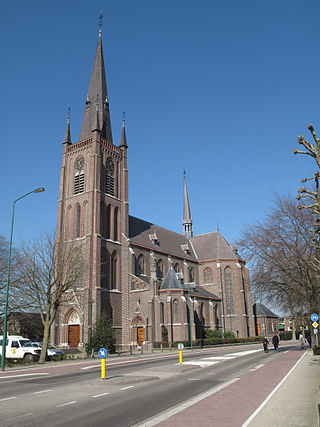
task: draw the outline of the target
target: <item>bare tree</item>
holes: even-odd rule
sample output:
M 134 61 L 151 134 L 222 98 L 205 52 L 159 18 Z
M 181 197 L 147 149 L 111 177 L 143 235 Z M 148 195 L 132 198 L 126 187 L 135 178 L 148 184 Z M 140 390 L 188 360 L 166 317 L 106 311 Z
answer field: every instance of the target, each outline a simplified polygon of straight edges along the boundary
M 320 289 L 318 281 L 318 273 L 314 266 L 315 247 L 312 243 L 313 229 L 312 231 L 313 215 L 307 210 L 299 210 L 295 199 L 276 195 L 273 208 L 263 221 L 255 224 L 246 226 L 238 243 L 239 248 L 250 263 L 252 274 L 252 286 L 255 292 L 262 292 L 266 299 L 275 303 L 284 310 L 289 310 L 292 320 L 298 311 L 312 312 L 319 303 Z
M 31 302 L 20 292 L 19 285 L 19 265 L 21 262 L 21 253 L 17 248 L 13 248 L 11 255 L 11 263 L 8 302 L 8 312 L 22 311 L 30 309 Z M 9 243 L 4 235 L 0 235 L 0 316 L 4 316 L 5 298 L 7 281 L 8 265 L 8 261 Z
M 45 362 L 50 332 L 50 328 L 56 316 L 58 309 L 61 305 L 75 300 L 77 289 L 82 287 L 85 267 L 81 253 L 81 247 L 76 246 L 72 243 L 58 243 L 54 233 L 48 233 L 41 236 L 38 240 L 34 241 L 31 245 L 23 244 L 22 249 L 23 257 L 24 261 L 21 266 L 21 280 L 23 291 L 28 299 L 32 300 L 40 313 L 44 328 L 43 343 L 39 363 Z

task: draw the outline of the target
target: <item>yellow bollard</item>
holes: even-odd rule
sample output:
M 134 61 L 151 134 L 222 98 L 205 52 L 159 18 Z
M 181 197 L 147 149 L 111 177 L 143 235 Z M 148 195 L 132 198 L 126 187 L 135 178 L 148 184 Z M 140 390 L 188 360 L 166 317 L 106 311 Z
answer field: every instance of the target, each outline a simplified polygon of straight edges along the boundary
M 182 362 L 182 350 L 179 350 L 179 363 L 181 366 Z
M 101 358 L 101 378 L 104 379 L 106 378 L 106 360 L 105 358 Z

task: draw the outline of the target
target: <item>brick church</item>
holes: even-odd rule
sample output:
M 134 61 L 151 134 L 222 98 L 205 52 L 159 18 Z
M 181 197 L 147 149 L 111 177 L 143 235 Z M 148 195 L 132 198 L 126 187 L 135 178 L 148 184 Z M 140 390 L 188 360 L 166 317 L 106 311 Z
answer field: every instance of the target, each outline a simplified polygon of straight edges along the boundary
M 182 222 L 183 232 L 179 234 L 147 221 L 129 215 L 127 154 L 128 150 L 124 120 L 120 143 L 113 141 L 102 44 L 101 28 L 82 120 L 79 141 L 72 143 L 69 118 L 63 144 L 63 148 L 58 207 L 57 236 L 59 242 L 71 242 L 80 249 L 86 268 L 82 279 L 73 293 L 72 300 L 61 306 L 51 332 L 51 340 L 61 346 L 80 347 L 89 341 L 89 331 L 104 310 L 110 314 L 119 344 L 136 345 L 164 341 L 172 342 L 202 338 L 206 328 L 233 332 L 237 337 L 255 336 L 249 277 L 245 262 L 237 253 L 236 248 L 229 245 L 219 231 L 194 236 L 185 175 L 184 180 L 184 205 Z

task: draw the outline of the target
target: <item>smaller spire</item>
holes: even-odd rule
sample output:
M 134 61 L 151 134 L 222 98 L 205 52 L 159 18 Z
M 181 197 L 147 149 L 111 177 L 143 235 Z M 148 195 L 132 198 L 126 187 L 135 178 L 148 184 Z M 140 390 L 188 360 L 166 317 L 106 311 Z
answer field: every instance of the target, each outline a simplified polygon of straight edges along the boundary
M 184 169 L 184 200 L 183 221 L 183 225 L 184 235 L 185 235 L 187 239 L 191 239 L 192 235 L 193 237 L 192 220 L 190 208 L 187 190 L 186 179 L 186 172 Z
M 94 119 L 93 127 L 91 131 L 94 132 L 94 131 L 98 131 L 100 132 L 101 130 L 99 124 L 99 106 L 97 102 L 96 107 L 96 113 Z
M 70 144 L 72 143 L 71 141 L 70 124 L 70 106 L 68 109 L 67 122 L 67 126 L 65 135 L 64 139 L 63 144 L 68 143 L 66 144 Z
M 126 141 L 125 124 L 125 112 L 123 112 L 123 125 L 122 130 L 121 139 L 119 147 L 123 147 L 128 148 L 127 142 Z

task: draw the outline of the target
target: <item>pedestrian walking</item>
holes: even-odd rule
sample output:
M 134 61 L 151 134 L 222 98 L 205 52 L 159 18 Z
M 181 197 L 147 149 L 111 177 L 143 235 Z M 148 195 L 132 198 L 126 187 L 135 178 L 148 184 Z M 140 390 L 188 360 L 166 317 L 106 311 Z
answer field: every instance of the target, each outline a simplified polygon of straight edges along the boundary
M 310 349 L 311 347 L 312 349 L 311 340 L 311 336 L 309 335 L 308 334 L 307 338 L 306 338 Z
M 269 342 L 266 336 L 265 338 L 264 336 L 263 343 L 264 352 L 268 353 L 269 350 L 268 349 Z
M 302 351 L 303 350 L 304 350 L 307 343 L 307 341 L 305 337 L 301 332 L 299 336 L 299 338 Z
M 279 352 L 278 345 L 279 347 L 279 338 L 276 332 L 275 332 L 273 336 L 272 341 L 274 347 L 274 351 L 277 352 Z

